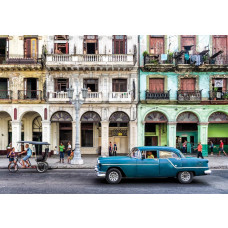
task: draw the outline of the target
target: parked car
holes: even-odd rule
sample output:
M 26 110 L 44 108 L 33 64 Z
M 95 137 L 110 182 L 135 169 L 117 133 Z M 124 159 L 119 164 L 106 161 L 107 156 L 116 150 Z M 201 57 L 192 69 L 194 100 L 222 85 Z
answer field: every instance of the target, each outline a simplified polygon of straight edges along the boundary
M 146 146 L 144 147 L 136 147 L 132 149 L 130 153 L 126 156 L 122 156 L 100 157 L 97 160 L 97 164 L 95 167 L 95 171 L 98 177 L 106 178 L 107 182 L 111 184 L 116 184 L 120 182 L 123 177 L 130 178 L 142 178 L 165 177 L 173 177 L 178 178 L 179 182 L 184 184 L 191 183 L 194 176 L 197 176 L 211 174 L 211 170 L 209 170 L 208 163 L 208 159 L 202 159 L 191 157 L 185 157 L 178 149 L 170 147 L 150 146 L 151 147 Z

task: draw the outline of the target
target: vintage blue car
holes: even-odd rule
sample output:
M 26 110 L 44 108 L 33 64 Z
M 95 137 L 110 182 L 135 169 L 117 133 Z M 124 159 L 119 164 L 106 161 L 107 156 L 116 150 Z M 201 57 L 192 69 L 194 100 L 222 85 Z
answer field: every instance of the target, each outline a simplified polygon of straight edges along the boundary
M 95 167 L 95 171 L 98 177 L 105 177 L 108 183 L 115 184 L 119 183 L 123 177 L 132 178 L 142 178 L 165 177 L 173 177 L 178 178 L 179 182 L 184 184 L 191 183 L 194 176 L 206 175 L 212 173 L 208 166 L 208 160 L 191 157 L 185 157 L 178 149 L 170 147 L 150 146 L 146 146 L 144 147 L 136 147 L 132 149 L 130 153 L 126 156 L 122 156 L 100 157 L 97 160 L 97 164 Z

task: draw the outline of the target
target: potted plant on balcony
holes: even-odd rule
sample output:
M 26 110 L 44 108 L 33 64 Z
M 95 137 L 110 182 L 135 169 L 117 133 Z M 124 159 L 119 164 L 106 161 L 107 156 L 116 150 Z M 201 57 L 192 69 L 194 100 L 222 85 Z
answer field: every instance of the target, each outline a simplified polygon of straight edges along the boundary
M 216 100 L 217 96 L 218 87 L 214 87 L 213 93 L 214 92 L 212 95 L 213 95 L 213 100 Z
M 144 64 L 146 64 L 146 60 L 149 55 L 150 54 L 146 51 L 144 51 L 143 54 L 144 60 Z

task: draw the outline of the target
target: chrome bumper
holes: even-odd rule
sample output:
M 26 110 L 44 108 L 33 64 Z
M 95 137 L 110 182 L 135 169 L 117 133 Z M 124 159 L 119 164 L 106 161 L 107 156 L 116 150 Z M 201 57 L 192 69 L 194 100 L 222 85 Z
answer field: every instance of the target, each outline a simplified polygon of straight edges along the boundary
M 211 170 L 207 170 L 203 172 L 207 175 L 210 175 L 211 174 Z
M 96 166 L 95 165 L 95 170 L 97 177 L 105 177 L 106 175 L 106 173 L 104 172 L 100 172 Z

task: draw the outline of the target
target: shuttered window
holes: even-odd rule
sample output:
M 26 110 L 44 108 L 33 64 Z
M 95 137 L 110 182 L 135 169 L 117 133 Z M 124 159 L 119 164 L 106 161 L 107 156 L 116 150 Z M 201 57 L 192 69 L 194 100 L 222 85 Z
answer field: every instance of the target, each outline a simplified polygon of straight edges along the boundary
M 193 53 L 195 53 L 196 49 L 196 36 L 194 35 L 182 35 L 181 38 L 181 50 L 184 50 L 184 46 L 189 46 L 193 45 L 194 46 L 190 49 L 193 50 Z
M 127 36 L 125 35 L 115 35 L 113 38 L 113 54 L 127 54 Z
M 181 81 L 181 90 L 186 91 L 195 91 L 195 87 L 196 79 L 194 78 L 182 78 Z
M 37 58 L 38 48 L 37 42 L 37 38 L 25 38 L 24 41 L 24 54 L 25 58 L 35 58 L 33 59 Z
M 222 50 L 224 52 L 220 55 L 225 55 L 227 54 L 228 46 L 228 36 L 226 35 L 214 35 L 212 39 L 213 41 L 213 54 L 217 53 L 217 52 Z
M 218 87 L 218 91 L 226 91 L 227 89 L 227 79 L 225 78 L 222 79 L 218 78 L 215 79 L 214 77 L 212 80 L 212 84 L 213 88 L 217 87 L 215 85 L 215 80 L 222 80 L 223 82 L 223 86 L 222 87 Z
M 155 36 L 150 36 L 150 54 L 161 55 L 159 54 L 164 54 L 164 36 L 159 37 Z
M 114 92 L 127 92 L 127 79 L 113 79 L 112 90 Z
M 150 78 L 149 81 L 149 91 L 152 92 L 164 92 L 164 79 L 158 78 Z

